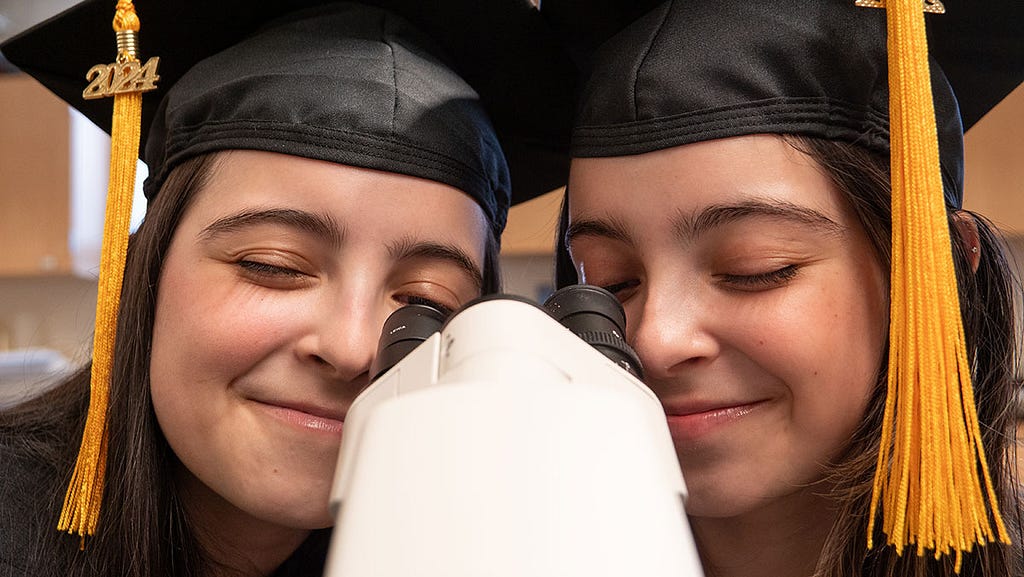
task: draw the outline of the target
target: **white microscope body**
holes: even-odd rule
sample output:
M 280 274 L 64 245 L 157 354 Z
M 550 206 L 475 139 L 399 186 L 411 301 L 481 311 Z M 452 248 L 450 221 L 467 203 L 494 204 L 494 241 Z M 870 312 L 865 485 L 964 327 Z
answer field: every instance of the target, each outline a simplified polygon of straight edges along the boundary
M 325 575 L 329 577 L 430 577 L 703 576 L 684 508 L 686 491 L 661 404 L 645 385 L 532 303 L 496 298 L 465 308 L 367 388 L 348 411 L 331 501 L 336 521 Z

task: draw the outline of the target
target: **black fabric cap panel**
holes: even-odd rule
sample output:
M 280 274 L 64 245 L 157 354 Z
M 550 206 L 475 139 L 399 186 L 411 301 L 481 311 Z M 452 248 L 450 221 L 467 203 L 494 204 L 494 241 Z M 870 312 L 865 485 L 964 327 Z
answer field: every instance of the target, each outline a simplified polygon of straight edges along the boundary
M 964 128 L 968 130 L 981 118 L 1024 80 L 1024 3 L 1019 0 L 942 0 L 947 12 L 943 15 L 925 15 L 930 52 L 945 73 L 957 97 Z M 544 16 L 566 41 L 571 55 L 585 69 L 589 68 L 596 50 L 605 41 L 660 4 L 664 0 L 544 0 Z
M 498 232 L 504 225 L 511 187 L 501 148 L 475 91 L 434 56 L 441 51 L 403 20 L 390 13 L 360 5 L 340 4 L 305 11 L 274 23 L 253 36 L 195 65 L 171 87 L 159 108 L 149 132 L 144 159 L 155 170 L 146 184 L 147 195 L 155 194 L 170 171 L 181 162 L 200 153 L 237 148 L 265 150 L 422 177 L 452 185 L 478 200 Z
M 888 89 L 885 10 L 856 7 L 850 0 L 711 2 L 672 0 L 641 17 L 599 49 L 593 56 L 594 69 L 585 87 L 572 140 L 572 156 L 616 156 L 641 153 L 699 141 L 757 133 L 785 133 L 853 142 L 881 153 L 889 152 Z M 963 177 L 963 133 L 956 100 L 939 66 L 933 61 L 931 66 L 946 202 L 952 206 L 961 206 Z

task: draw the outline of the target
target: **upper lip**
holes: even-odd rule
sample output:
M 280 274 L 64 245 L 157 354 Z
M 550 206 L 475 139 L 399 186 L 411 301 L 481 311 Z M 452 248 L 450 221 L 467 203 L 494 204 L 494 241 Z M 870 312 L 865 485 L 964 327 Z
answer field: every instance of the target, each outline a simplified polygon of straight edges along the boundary
M 664 400 L 662 402 L 666 415 L 673 416 L 685 416 L 744 406 L 751 405 L 763 402 L 762 398 L 757 400 L 718 401 L 704 400 L 688 400 L 674 401 Z
M 339 409 L 326 404 L 310 403 L 295 401 L 260 399 L 253 399 L 257 402 L 296 411 L 302 412 L 316 417 L 334 420 L 343 422 L 347 413 L 347 409 Z

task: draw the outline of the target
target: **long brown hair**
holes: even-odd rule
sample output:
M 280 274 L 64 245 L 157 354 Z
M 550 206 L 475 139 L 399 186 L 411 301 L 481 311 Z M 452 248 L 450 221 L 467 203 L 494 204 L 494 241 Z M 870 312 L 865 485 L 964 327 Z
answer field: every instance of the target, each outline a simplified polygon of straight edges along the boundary
M 142 577 L 161 575 L 196 576 L 208 574 L 212 566 L 195 537 L 173 481 L 179 462 L 161 432 L 152 407 L 149 372 L 157 290 L 164 259 L 174 233 L 192 199 L 207 183 L 217 164 L 217 153 L 191 159 L 176 167 L 148 208 L 146 218 L 130 239 L 119 315 L 108 419 L 109 438 L 106 486 L 97 535 L 87 539 L 83 550 L 78 539 L 56 531 L 61 504 L 76 457 L 88 403 L 90 373 L 88 365 L 47 393 L 0 413 L 0 457 L 18 465 L 11 486 L 23 492 L 33 489 L 32 506 L 38 515 L 26 521 L 24 543 L 31 546 L 21 557 L 27 575 L 43 577 L 100 575 Z M 498 243 L 492 236 L 487 243 L 484 266 L 484 291 L 499 291 Z M 310 567 L 319 567 L 326 550 L 327 529 L 315 532 L 297 555 L 308 555 Z M 300 558 L 296 568 L 306 566 Z
M 965 556 L 960 577 L 1003 577 L 1024 575 L 1024 548 L 1022 544 L 1022 495 L 1013 456 L 1016 422 L 1016 392 L 1021 387 L 1015 376 L 1020 361 L 1015 342 L 1014 295 L 1020 287 L 1007 260 L 1006 251 L 992 224 L 976 213 L 961 211 L 961 217 L 972 219 L 978 227 L 980 263 L 974 272 L 963 243 L 952 242 L 964 327 L 971 356 L 972 376 L 983 443 L 1004 520 L 1011 535 L 1012 545 L 988 544 Z M 919 558 L 912 549 L 899 556 L 892 547 L 884 547 L 885 535 L 874 535 L 875 549 L 867 550 L 867 530 L 874 474 L 878 455 L 886 393 L 886 361 L 882 361 L 873 395 L 860 425 L 835 463 L 829 464 L 822 485 L 839 513 L 820 555 L 814 577 L 954 577 L 953 558 L 936 561 L 930 554 Z M 871 240 L 880 262 L 888 269 L 891 261 L 891 194 L 888 159 L 850 143 L 785 134 L 784 140 L 816 161 L 849 202 Z M 567 195 L 563 202 L 556 243 L 555 275 L 558 288 L 578 281 L 564 238 L 568 223 Z M 959 239 L 953 209 L 947 210 L 952 239 Z
M 1013 545 L 988 544 L 965 556 L 960 576 L 1018 576 L 1024 574 L 1021 538 L 1022 503 L 1015 464 L 1011 458 L 1015 442 L 1016 410 L 1015 362 L 1017 362 L 1013 304 L 1014 280 L 1004 247 L 990 222 L 979 215 L 962 210 L 959 217 L 973 220 L 979 232 L 979 265 L 974 272 L 954 221 L 956 210 L 947 209 L 964 328 L 971 357 L 973 385 L 986 456 L 1003 515 L 1013 540 Z M 884 362 L 864 419 L 843 453 L 830 468 L 825 484 L 840 513 L 820 556 L 815 577 L 893 576 L 898 577 L 952 577 L 955 573 L 952 557 L 935 560 L 932 555 L 918 556 L 912 549 L 899 556 L 892 547 L 877 546 L 868 552 L 866 541 L 873 478 L 877 461 L 885 400 L 886 374 Z M 814 159 L 848 200 L 873 244 L 878 258 L 888 268 L 891 263 L 891 194 L 888 160 L 857 146 L 843 142 L 788 136 L 785 141 Z M 886 543 L 880 531 L 874 537 L 875 544 Z
M 33 575 L 121 575 L 137 577 L 148 575 L 200 575 L 204 562 L 172 483 L 176 459 L 161 433 L 152 408 L 149 384 L 149 363 L 157 285 L 164 255 L 189 201 L 207 180 L 216 162 L 212 155 L 190 160 L 177 169 L 147 209 L 147 216 L 129 242 L 118 322 L 107 425 L 109 430 L 107 472 L 104 502 L 96 535 L 85 540 L 83 549 L 78 540 L 55 530 L 64 491 L 76 456 L 88 401 L 90 366 L 85 367 L 58 387 L 0 416 L 1 444 L 8 452 L 17 445 L 20 458 L 46 464 L 47 474 L 39 487 L 40 526 L 31 527 L 38 539 L 27 561 Z

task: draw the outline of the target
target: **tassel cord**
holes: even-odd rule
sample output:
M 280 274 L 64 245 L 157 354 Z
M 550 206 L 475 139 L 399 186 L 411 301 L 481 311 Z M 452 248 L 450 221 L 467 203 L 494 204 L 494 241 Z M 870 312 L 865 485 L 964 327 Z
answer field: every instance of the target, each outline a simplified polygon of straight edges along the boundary
M 89 408 L 78 455 L 58 523 L 58 530 L 80 535 L 83 549 L 85 536 L 96 534 L 105 484 L 108 435 L 107 420 L 117 321 L 126 257 L 141 129 L 141 92 L 119 92 L 114 95 L 111 141 L 110 173 L 101 253 L 91 375 Z M 137 65 L 133 36 L 141 25 L 130 0 L 118 0 L 113 25 L 119 47 L 116 66 Z M 130 42 L 122 43 L 126 37 Z
M 919 556 L 930 548 L 936 557 L 954 552 L 959 573 L 963 553 L 995 539 L 1008 543 L 984 453 L 974 400 L 942 189 L 923 14 L 919 0 L 890 0 L 886 1 L 889 45 L 890 114 L 893 218 L 889 377 L 881 446 L 872 497 L 868 542 L 872 546 L 876 510 L 881 505 L 887 542 L 901 554 L 906 546 L 914 545 Z M 989 514 L 997 526 L 993 533 Z

